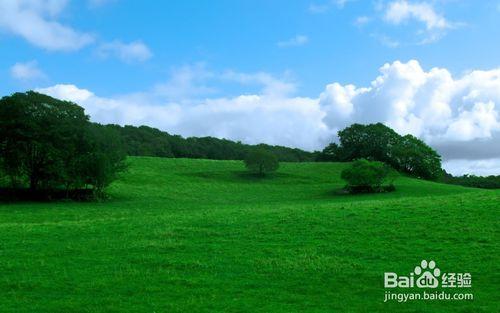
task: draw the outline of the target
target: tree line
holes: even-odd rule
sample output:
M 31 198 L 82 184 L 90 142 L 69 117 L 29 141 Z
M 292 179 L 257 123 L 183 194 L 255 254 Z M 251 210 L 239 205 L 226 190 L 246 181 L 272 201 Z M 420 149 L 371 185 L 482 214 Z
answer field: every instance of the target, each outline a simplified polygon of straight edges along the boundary
M 303 162 L 315 160 L 316 154 L 299 149 L 265 144 L 251 145 L 225 139 L 221 139 L 212 137 L 191 137 L 185 138 L 178 135 L 172 135 L 167 132 L 146 126 L 131 126 L 107 125 L 106 127 L 116 130 L 122 137 L 125 147 L 126 153 L 131 156 L 150 156 L 172 158 L 190 158 L 203 159 L 226 160 L 244 160 L 248 153 L 255 150 L 264 151 L 271 153 L 277 157 L 279 161 L 288 162 Z
M 444 183 L 451 184 L 460 185 L 468 187 L 471 187 L 487 189 L 500 189 L 500 175 L 481 176 L 471 175 L 453 176 L 450 174 L 445 172 L 440 181 Z
M 440 155 L 422 141 L 410 135 L 402 136 L 381 123 L 365 125 L 354 124 L 338 132 L 339 143 L 332 143 L 320 152 L 309 152 L 298 149 L 264 144 L 250 145 L 225 139 L 210 137 L 183 137 L 145 126 L 101 125 L 90 121 L 83 108 L 72 102 L 59 100 L 46 95 L 30 91 L 0 98 L 0 186 L 8 186 L 15 190 L 28 190 L 30 194 L 44 194 L 55 191 L 78 195 L 84 193 L 94 196 L 103 194 L 104 188 L 112 182 L 125 167 L 125 156 L 151 156 L 171 158 L 197 158 L 221 160 L 245 160 L 247 167 L 262 174 L 266 171 L 276 169 L 279 161 L 292 162 L 328 161 L 347 162 L 363 159 L 382 162 L 399 171 L 414 177 L 485 188 L 498 185 L 498 177 L 480 178 L 473 176 L 454 178 L 442 170 Z

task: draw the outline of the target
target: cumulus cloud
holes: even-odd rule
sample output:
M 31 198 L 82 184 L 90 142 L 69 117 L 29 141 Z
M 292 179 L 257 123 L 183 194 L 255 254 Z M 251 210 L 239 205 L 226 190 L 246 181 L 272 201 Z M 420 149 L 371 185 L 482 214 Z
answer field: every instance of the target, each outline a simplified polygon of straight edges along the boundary
M 366 123 L 383 122 L 402 134 L 412 134 L 423 139 L 441 152 L 445 160 L 458 159 L 500 158 L 500 151 L 494 147 L 500 146 L 500 119 L 498 115 L 500 99 L 500 69 L 485 71 L 474 71 L 455 79 L 447 69 L 435 68 L 425 72 L 417 61 L 413 60 L 406 63 L 397 61 L 391 64 L 385 64 L 380 70 L 381 74 L 367 87 L 358 88 L 351 85 L 342 86 L 336 83 L 328 85 L 320 97 L 320 105 L 327 114 L 325 121 L 330 128 L 340 129 L 354 122 Z
M 22 81 L 28 81 L 46 78 L 45 74 L 38 66 L 37 62 L 33 60 L 28 62 L 19 62 L 14 64 L 10 69 L 10 71 L 12 78 Z
M 277 46 L 282 47 L 288 47 L 301 46 L 306 44 L 309 40 L 307 36 L 303 35 L 296 35 L 296 36 L 287 40 L 278 42 L 277 45 Z
M 105 58 L 112 56 L 116 57 L 123 61 L 128 63 L 135 62 L 144 62 L 152 57 L 152 53 L 148 47 L 144 43 L 140 41 L 136 41 L 128 43 L 124 43 L 120 41 L 116 40 L 111 42 L 105 43 L 100 45 L 97 51 L 98 55 Z
M 77 50 L 93 41 L 93 37 L 89 34 L 79 32 L 68 26 L 64 25 L 57 21 L 57 17 L 67 4 L 67 0 L 5 0 L 0 2 L 0 28 L 12 34 L 22 37 L 33 45 L 49 50 L 59 50 L 66 51 Z
M 242 83 L 258 83 L 262 85 L 262 90 L 253 94 L 230 97 L 192 98 L 174 99 L 155 92 L 107 98 L 98 96 L 87 90 L 71 85 L 58 85 L 38 90 L 56 97 L 74 101 L 83 105 L 93 120 L 105 123 L 131 124 L 136 125 L 146 124 L 174 133 L 190 136 L 215 136 L 252 143 L 262 142 L 297 147 L 309 150 L 321 149 L 335 138 L 337 131 L 353 123 L 368 123 L 383 122 L 401 134 L 412 134 L 422 139 L 442 153 L 446 168 L 460 174 L 470 171 L 498 173 L 500 154 L 500 117 L 498 113 L 500 100 L 500 69 L 470 72 L 454 78 L 448 70 L 441 68 L 424 69 L 414 60 L 405 63 L 398 61 L 381 66 L 379 74 L 368 87 L 360 87 L 335 83 L 329 84 L 317 98 L 292 96 L 293 83 L 282 92 L 271 92 L 275 86 L 279 89 L 288 84 L 266 73 L 249 74 L 229 72 L 217 74 L 208 71 L 207 79 L 228 79 Z M 192 87 L 198 84 L 188 79 Z

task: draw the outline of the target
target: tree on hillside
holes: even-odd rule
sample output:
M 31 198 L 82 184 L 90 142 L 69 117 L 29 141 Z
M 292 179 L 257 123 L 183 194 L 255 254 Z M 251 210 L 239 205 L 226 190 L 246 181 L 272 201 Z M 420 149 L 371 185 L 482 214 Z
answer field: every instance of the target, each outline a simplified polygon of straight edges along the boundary
M 279 161 L 294 162 L 313 161 L 317 155 L 295 148 L 291 148 L 280 146 L 273 146 L 265 144 L 251 145 L 245 144 L 239 141 L 235 141 L 207 136 L 208 137 L 191 137 L 185 138 L 178 135 L 172 135 L 164 131 L 145 126 L 138 127 L 129 125 L 124 126 L 114 125 L 109 125 L 118 131 L 123 139 L 125 146 L 127 155 L 136 156 L 149 156 L 183 158 L 195 158 L 225 160 L 243 160 L 250 150 L 259 149 L 265 150 L 272 153 L 277 156 Z
M 400 137 L 395 131 L 381 123 L 366 125 L 354 124 L 338 132 L 338 136 L 341 144 L 340 150 L 341 148 L 340 156 L 346 161 L 363 158 L 386 162 L 390 160 L 392 156 L 392 149 L 397 143 Z
M 126 154 L 122 138 L 117 130 L 111 127 L 93 123 L 88 127 L 88 139 L 89 147 L 88 151 L 84 156 L 84 163 L 82 177 L 84 177 L 84 183 L 92 186 L 97 195 L 102 195 L 104 188 L 116 179 L 119 173 L 125 170 L 126 166 L 124 162 Z
M 0 154 L 2 170 L 14 185 L 27 186 L 34 193 L 40 190 L 69 189 L 76 189 L 88 184 L 97 189 L 102 187 L 91 183 L 88 174 L 88 169 L 96 166 L 97 160 L 94 156 L 98 154 L 104 155 L 110 162 L 105 166 L 109 169 L 124 160 L 125 155 L 111 158 L 111 152 L 103 147 L 114 144 L 107 139 L 99 146 L 99 135 L 92 131 L 92 126 L 82 108 L 71 102 L 58 100 L 45 95 L 30 91 L 25 93 L 16 93 L 0 100 Z
M 332 162 L 341 161 L 342 157 L 340 148 L 338 144 L 336 143 L 330 143 L 328 146 L 323 149 L 323 151 L 317 154 L 316 161 L 323 162 Z
M 253 173 L 263 176 L 268 173 L 276 171 L 279 167 L 279 162 L 277 157 L 273 154 L 269 152 L 262 150 L 253 150 L 248 153 L 244 161 L 246 167 Z
M 127 142 L 127 154 L 133 156 L 146 156 L 169 157 L 173 157 L 173 155 L 169 139 L 164 133 L 157 129 L 145 126 L 136 127 L 127 125 L 122 128 L 117 125 L 112 125 L 116 129 L 118 136 L 121 133 L 124 142 Z
M 439 178 L 442 172 L 441 165 L 441 158 L 437 152 L 415 137 L 411 135 L 406 135 L 399 140 L 396 146 L 393 147 L 392 152 L 392 163 L 397 168 L 402 171 L 423 179 L 431 179 L 431 180 Z
M 40 188 L 46 188 L 54 184 L 64 176 L 64 165 L 71 162 L 71 158 L 81 146 L 80 142 L 84 135 L 84 125 L 88 122 L 88 118 L 81 107 L 69 102 L 57 100 L 44 95 L 33 92 L 17 93 L 9 97 L 3 97 L 0 104 L 0 140 L 1 144 L 4 170 L 8 175 L 27 178 L 31 191 Z
M 410 135 L 401 136 L 390 128 L 380 123 L 367 125 L 354 124 L 338 132 L 340 145 L 333 143 L 325 148 L 319 157 L 319 161 L 351 161 L 362 158 L 369 160 L 380 161 L 390 165 L 397 170 L 404 172 L 416 177 L 427 179 L 437 179 L 441 172 L 441 160 L 439 154 L 422 141 Z
M 346 189 L 351 193 L 365 193 L 374 192 L 393 191 L 394 187 L 392 181 L 388 182 L 388 177 L 394 179 L 394 175 L 390 175 L 393 171 L 390 167 L 379 161 L 369 161 L 365 159 L 360 159 L 355 161 L 348 167 L 341 172 L 341 178 L 347 182 Z M 387 183 L 389 184 L 386 186 L 382 186 Z

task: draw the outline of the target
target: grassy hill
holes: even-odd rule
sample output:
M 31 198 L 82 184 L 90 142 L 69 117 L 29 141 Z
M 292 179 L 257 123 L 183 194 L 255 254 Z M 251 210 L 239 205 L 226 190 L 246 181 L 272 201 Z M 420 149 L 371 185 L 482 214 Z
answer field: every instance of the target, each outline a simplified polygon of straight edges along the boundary
M 339 178 L 344 163 L 283 163 L 275 177 L 259 179 L 246 174 L 242 162 L 151 158 L 129 158 L 130 168 L 110 189 L 111 200 L 98 203 L 78 203 L 72 202 L 0 204 L 0 312 L 7 312 L 369 312 L 492 312 L 498 310 L 499 256 L 499 227 L 500 191 L 489 191 L 435 183 L 402 177 L 396 181 L 397 192 L 385 194 L 352 196 L 337 193 L 344 183 Z M 409 273 L 422 259 L 434 260 L 444 272 L 471 272 L 474 301 L 420 301 L 408 303 L 384 303 L 383 272 Z

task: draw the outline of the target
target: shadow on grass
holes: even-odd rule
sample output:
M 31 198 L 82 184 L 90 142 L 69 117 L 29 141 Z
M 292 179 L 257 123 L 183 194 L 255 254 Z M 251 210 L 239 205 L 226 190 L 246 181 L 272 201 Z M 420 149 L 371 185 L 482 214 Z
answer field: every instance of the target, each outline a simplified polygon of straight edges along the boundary
M 340 187 L 334 188 L 324 193 L 324 196 L 329 197 L 340 197 L 348 199 L 349 198 L 373 198 L 374 196 L 378 196 L 390 194 L 395 194 L 393 193 L 397 190 L 395 188 L 389 191 L 383 190 L 385 191 L 381 191 L 359 192 L 351 192 L 344 186 L 345 187 Z
M 26 202 L 24 201 L 33 202 L 45 202 L 65 200 L 80 201 L 90 201 L 95 200 L 95 195 L 91 189 L 79 189 L 67 191 L 58 189 L 54 190 L 38 190 L 34 191 L 27 188 L 0 188 L 0 202 Z
M 294 183 L 309 183 L 313 180 L 311 178 L 293 174 L 279 172 L 271 173 L 265 175 L 261 175 L 254 173 L 246 171 L 208 171 L 206 172 L 198 172 L 182 173 L 181 175 L 183 176 L 199 178 L 210 180 L 229 182 L 237 183 L 260 182 L 289 182 L 293 180 Z

